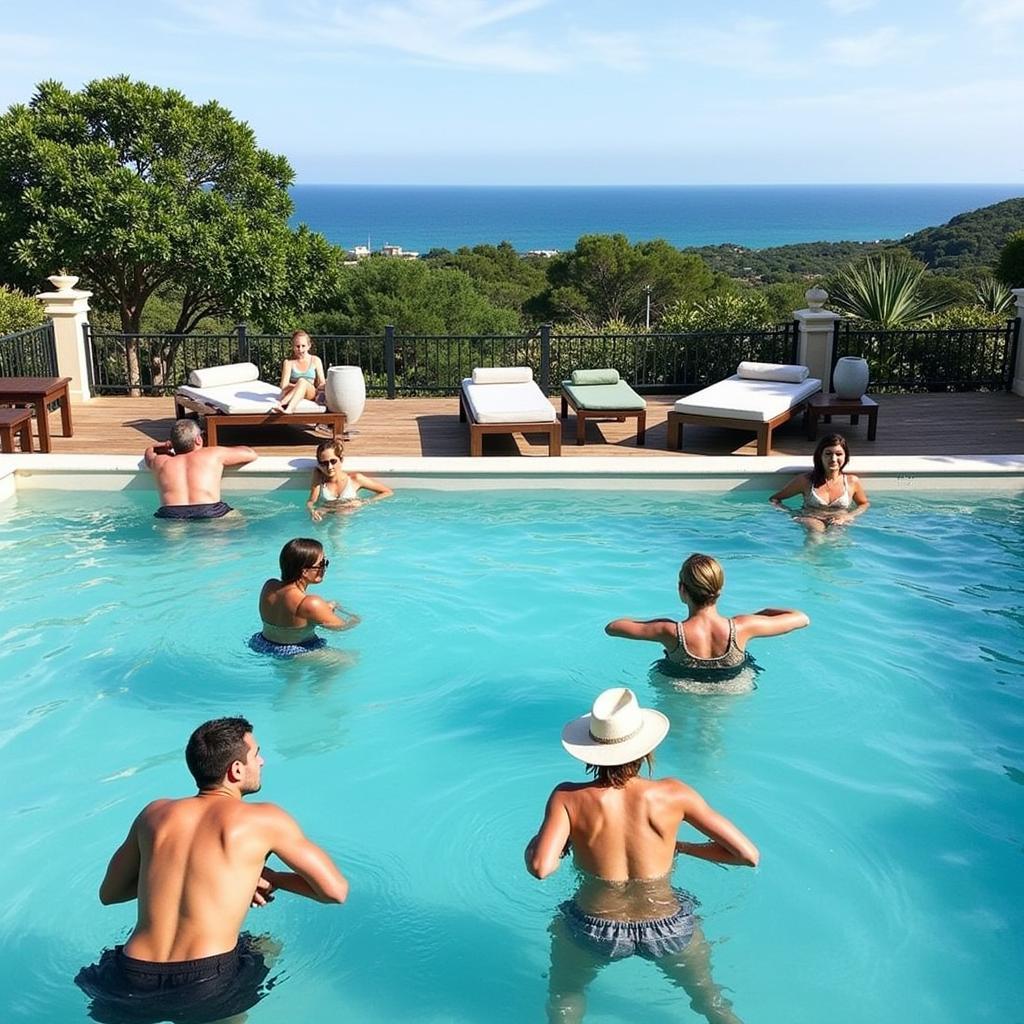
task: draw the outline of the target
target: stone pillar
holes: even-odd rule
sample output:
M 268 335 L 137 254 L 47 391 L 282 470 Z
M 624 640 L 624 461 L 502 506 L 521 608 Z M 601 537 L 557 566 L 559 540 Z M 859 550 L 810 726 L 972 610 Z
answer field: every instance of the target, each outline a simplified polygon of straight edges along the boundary
M 49 278 L 55 287 L 55 291 L 38 294 L 36 298 L 44 304 L 44 310 L 53 323 L 58 371 L 58 375 L 70 377 L 69 394 L 72 402 L 86 402 L 90 400 L 88 364 L 83 327 L 88 321 L 87 315 L 89 310 L 88 300 L 92 293 L 73 289 L 78 278 L 59 275 Z
M 840 319 L 839 314 L 822 309 L 829 294 L 823 289 L 815 287 L 804 292 L 809 308 L 795 311 L 793 315 L 799 326 L 797 362 L 808 367 L 811 376 L 821 380 L 823 390 L 829 392 L 832 361 L 832 351 L 835 322 Z
M 1019 336 L 1018 345 L 1011 388 L 1012 392 L 1018 395 L 1024 395 L 1024 336 Z M 1016 317 L 1024 319 L 1024 288 L 1010 289 L 1016 301 Z M 1022 326 L 1020 334 L 1024 335 L 1024 326 Z

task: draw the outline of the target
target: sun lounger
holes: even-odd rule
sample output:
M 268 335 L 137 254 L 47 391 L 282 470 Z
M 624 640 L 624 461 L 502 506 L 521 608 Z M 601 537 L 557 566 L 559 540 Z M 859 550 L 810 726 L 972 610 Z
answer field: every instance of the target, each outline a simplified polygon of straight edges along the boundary
M 258 368 L 253 363 L 235 363 L 191 371 L 188 384 L 178 388 L 175 394 L 176 416 L 180 418 L 191 412 L 204 417 L 207 431 L 207 444 L 216 445 L 218 427 L 226 425 L 330 425 L 334 438 L 340 438 L 344 430 L 344 414 L 329 412 L 325 406 L 304 399 L 291 414 L 271 411 L 280 396 L 280 387 L 260 380 Z
M 821 389 L 821 380 L 809 377 L 807 367 L 786 364 L 740 363 L 736 374 L 677 401 L 668 415 L 668 444 L 671 449 L 682 450 L 683 425 L 687 424 L 753 430 L 757 433 L 757 454 L 762 456 L 770 453 L 773 430 L 801 410 L 809 397 Z
M 579 447 L 585 444 L 586 419 L 611 419 L 621 422 L 633 417 L 637 418 L 637 446 L 643 446 L 645 442 L 646 402 L 614 369 L 574 371 L 570 380 L 561 382 L 561 418 L 566 420 L 570 404 L 576 413 L 576 442 Z
M 470 456 L 481 456 L 483 434 L 528 433 L 546 433 L 548 438 L 549 456 L 561 455 L 561 426 L 550 402 L 533 380 L 532 371 L 529 367 L 509 368 L 475 368 L 472 377 L 463 380 L 460 390 L 460 420 L 470 424 Z

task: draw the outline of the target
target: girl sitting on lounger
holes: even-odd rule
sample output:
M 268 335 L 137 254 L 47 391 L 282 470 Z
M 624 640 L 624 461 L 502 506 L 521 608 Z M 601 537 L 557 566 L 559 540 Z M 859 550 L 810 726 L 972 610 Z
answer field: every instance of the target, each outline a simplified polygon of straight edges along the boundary
M 332 439 L 320 443 L 316 450 L 317 467 L 313 471 L 309 498 L 306 504 L 313 522 L 320 521 L 326 511 L 352 512 L 363 504 L 392 496 L 394 492 L 385 485 L 361 473 L 347 473 L 342 469 L 343 445 L 339 440 Z M 358 492 L 362 489 L 375 492 L 371 499 L 359 499 Z
M 312 353 L 312 344 L 309 335 L 300 329 L 292 334 L 292 358 L 283 360 L 280 385 L 281 393 L 279 400 L 273 407 L 273 412 L 294 413 L 297 409 L 302 400 L 317 401 L 325 383 L 325 375 L 321 359 Z
M 250 638 L 249 645 L 256 652 L 288 657 L 321 649 L 327 642 L 315 633 L 318 626 L 337 631 L 350 629 L 361 621 L 358 615 L 343 612 L 338 601 L 328 601 L 306 592 L 310 586 L 322 583 L 329 564 L 319 540 L 295 537 L 284 545 L 279 557 L 281 579 L 267 579 L 263 586 L 259 600 L 259 611 L 263 629 Z
M 641 620 L 622 618 L 610 622 L 604 630 L 610 636 L 657 642 L 664 646 L 666 660 L 685 670 L 736 670 L 746 662 L 746 644 L 753 638 L 782 635 L 809 625 L 809 618 L 805 613 L 792 609 L 765 608 L 758 612 L 725 618 L 716 607 L 724 585 L 724 572 L 719 562 L 711 556 L 693 553 L 682 565 L 679 576 L 679 596 L 688 608 L 687 618 L 681 622 L 668 618 Z
M 812 472 L 798 475 L 768 499 L 777 507 L 784 508 L 783 500 L 801 493 L 804 499 L 803 506 L 793 518 L 811 533 L 822 533 L 833 527 L 849 524 L 869 507 L 869 502 L 859 477 L 843 471 L 850 458 L 847 442 L 843 436 L 835 434 L 824 437 L 818 444 L 813 455 Z

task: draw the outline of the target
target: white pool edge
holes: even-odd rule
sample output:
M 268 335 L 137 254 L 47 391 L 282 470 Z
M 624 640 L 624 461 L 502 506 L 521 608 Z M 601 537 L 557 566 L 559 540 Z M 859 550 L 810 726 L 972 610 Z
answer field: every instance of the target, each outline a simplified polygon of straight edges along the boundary
M 461 490 L 525 489 L 702 491 L 761 490 L 777 488 L 788 476 L 811 468 L 811 458 L 793 456 L 625 459 L 612 457 L 578 458 L 526 458 L 522 457 L 454 458 L 354 456 L 346 459 L 346 468 L 377 477 L 398 489 Z M 973 455 L 969 456 L 854 456 L 847 468 L 863 476 L 870 492 L 954 488 L 974 490 L 1024 491 L 1024 455 Z M 0 501 L 10 499 L 20 491 L 39 490 L 78 491 L 153 490 L 152 480 L 141 459 L 131 455 L 0 455 Z M 260 457 L 255 463 L 225 472 L 224 494 L 308 488 L 313 462 L 311 458 Z

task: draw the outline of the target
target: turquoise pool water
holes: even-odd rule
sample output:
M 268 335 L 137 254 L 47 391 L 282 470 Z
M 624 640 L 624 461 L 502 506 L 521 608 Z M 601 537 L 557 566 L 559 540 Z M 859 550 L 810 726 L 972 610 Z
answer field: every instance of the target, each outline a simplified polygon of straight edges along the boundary
M 1021 1019 L 1024 762 L 1024 511 L 1017 499 L 953 494 L 925 501 L 883 496 L 846 536 L 813 546 L 761 496 L 410 492 L 330 523 L 309 524 L 299 494 L 244 497 L 245 526 L 168 527 L 151 519 L 152 494 L 24 494 L 0 507 L 0 815 L 6 884 L 0 911 L 0 983 L 5 1022 L 84 1022 L 87 1000 L 71 983 L 76 970 L 129 931 L 134 907 L 100 907 L 95 892 L 109 856 L 143 803 L 191 791 L 181 752 L 190 730 L 205 718 L 242 712 L 253 721 L 267 761 L 261 797 L 284 804 L 337 860 L 353 886 L 345 907 L 325 907 L 284 895 L 248 922 L 283 943 L 275 988 L 250 1014 L 252 1024 L 321 1020 L 462 1022 L 543 1020 L 551 913 L 574 888 L 568 864 L 543 884 L 526 875 L 521 856 L 555 782 L 583 777 L 558 744 L 559 728 L 607 685 L 627 684 L 673 720 L 656 767 L 691 782 L 761 847 L 759 870 L 725 870 L 681 857 L 674 878 L 700 897 L 716 980 L 728 989 L 740 1018 L 765 1024 L 920 1020 L 935 1024 Z M 811 629 L 751 645 L 761 668 L 754 691 L 718 697 L 684 693 L 650 670 L 657 649 L 603 636 L 610 617 L 678 612 L 673 580 L 681 558 L 695 549 L 718 555 L 727 570 L 724 612 L 787 604 L 809 611 Z M 333 641 L 353 653 L 348 668 L 263 659 L 243 644 L 257 626 L 256 595 L 287 538 L 318 535 L 332 562 L 322 593 L 361 613 L 363 625 Z M 636 959 L 607 966 L 590 990 L 588 1022 L 697 1020 L 652 964 Z

